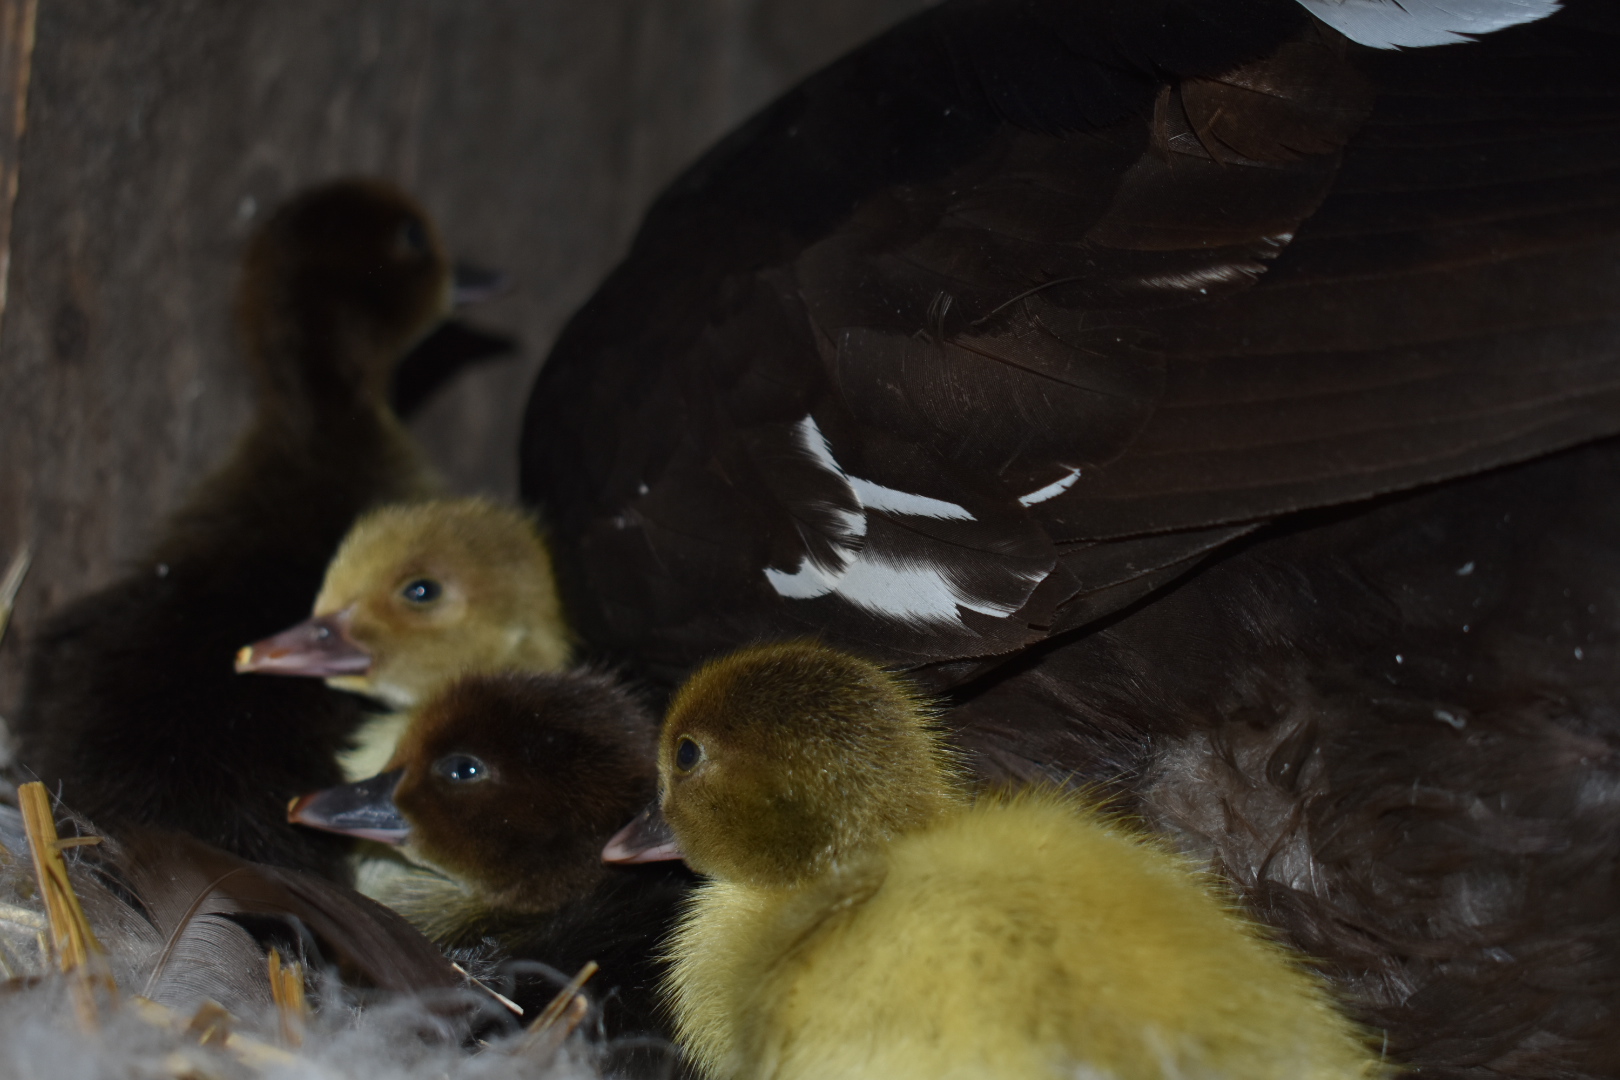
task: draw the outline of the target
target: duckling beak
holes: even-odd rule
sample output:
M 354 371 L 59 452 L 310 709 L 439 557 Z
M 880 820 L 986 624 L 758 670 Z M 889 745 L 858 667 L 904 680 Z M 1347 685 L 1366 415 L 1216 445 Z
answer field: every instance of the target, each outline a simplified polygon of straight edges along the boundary
M 458 262 L 452 267 L 452 303 L 457 308 L 490 300 L 504 293 L 509 286 L 509 277 L 502 272 L 485 269 L 469 264 Z
M 393 794 L 404 772 L 402 767 L 365 780 L 321 790 L 295 798 L 288 805 L 288 821 L 321 830 L 396 845 L 403 843 L 410 835 L 410 825 L 393 802 Z
M 684 854 L 656 803 L 648 807 L 609 840 L 602 853 L 602 861 L 611 864 L 629 864 L 679 860 L 684 858 Z
M 370 670 L 372 655 L 351 637 L 350 626 L 354 610 L 352 606 L 336 614 L 314 617 L 268 638 L 242 648 L 235 658 L 235 672 L 314 677 L 363 674 Z

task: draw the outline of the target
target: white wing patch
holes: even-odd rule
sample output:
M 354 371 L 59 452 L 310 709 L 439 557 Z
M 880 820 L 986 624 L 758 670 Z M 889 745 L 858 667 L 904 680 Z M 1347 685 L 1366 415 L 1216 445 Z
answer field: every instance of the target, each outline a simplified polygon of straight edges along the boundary
M 965 628 L 958 613 L 958 606 L 994 617 L 1006 617 L 1017 611 L 1021 604 L 1006 604 L 976 598 L 964 592 L 936 565 L 916 560 L 900 560 L 868 547 L 853 560 L 831 591 L 862 608 L 914 623 L 947 623 L 956 628 Z M 1031 589 L 1048 575 L 1044 572 L 1021 575 Z
M 922 516 L 945 520 L 976 520 L 969 511 L 957 504 L 894 489 L 855 477 L 848 477 L 849 483 L 865 507 L 892 513 Z
M 849 475 L 833 456 L 829 443 L 812 416 L 808 415 L 795 424 L 796 437 L 801 447 L 825 469 L 847 482 L 864 507 L 900 514 L 907 514 L 949 520 L 976 520 L 970 512 L 958 504 L 902 491 Z M 864 521 L 858 531 L 852 528 L 852 535 L 864 535 Z
M 946 624 L 956 629 L 964 629 L 958 607 L 995 617 L 1007 617 L 1021 606 L 974 598 L 951 581 L 941 567 L 917 560 L 900 560 L 867 547 L 855 555 L 840 569 L 830 571 L 807 559 L 792 573 L 766 568 L 764 574 L 777 593 L 788 599 L 809 599 L 834 594 L 866 610 L 915 624 Z M 1046 577 L 1045 572 L 1022 575 L 1031 589 Z
M 1061 494 L 1070 488 L 1081 476 L 1081 467 L 1073 467 L 1068 475 L 1018 498 L 1019 503 L 1027 508 L 1049 500 Z
M 846 559 L 842 565 L 833 569 L 825 569 L 812 559 L 804 558 L 796 571 L 787 572 L 768 567 L 764 570 L 764 576 L 778 594 L 788 599 L 809 599 L 826 595 L 835 589 L 852 559 Z
M 1558 10 L 1561 0 L 1297 0 L 1316 17 L 1358 43 L 1380 49 L 1423 47 L 1471 41 L 1471 35 L 1480 35 L 1545 18 Z
M 963 630 L 960 607 L 995 617 L 1007 617 L 1022 605 L 982 599 L 965 592 L 948 576 L 944 567 L 914 558 L 899 558 L 868 545 L 842 549 L 836 565 L 826 565 L 806 557 L 793 572 L 764 568 L 765 578 L 777 594 L 789 599 L 809 599 L 834 594 L 865 610 L 915 624 L 944 624 Z M 800 447 L 823 468 L 845 481 L 862 508 L 859 512 L 837 511 L 849 539 L 867 538 L 867 510 L 945 520 L 976 521 L 971 512 L 958 504 L 900 490 L 849 475 L 835 459 L 829 444 L 813 417 L 808 415 L 794 426 Z M 1031 591 L 1048 573 L 1044 571 L 1020 575 Z M 1079 475 L 1075 474 L 1041 490 L 1056 495 Z

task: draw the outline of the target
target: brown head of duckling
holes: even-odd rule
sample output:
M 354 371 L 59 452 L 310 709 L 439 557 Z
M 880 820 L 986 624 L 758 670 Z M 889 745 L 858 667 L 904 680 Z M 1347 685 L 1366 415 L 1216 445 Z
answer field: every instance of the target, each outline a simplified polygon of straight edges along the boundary
M 401 770 L 392 800 L 409 825 L 406 851 L 468 885 L 488 907 L 514 911 L 546 911 L 587 892 L 606 872 L 597 854 L 616 828 L 652 800 L 656 785 L 656 720 L 632 695 L 609 677 L 581 671 L 550 674 L 504 674 L 460 679 L 424 706 L 403 737 L 392 766 Z
M 927 823 L 963 797 L 959 771 L 924 701 L 876 665 L 813 643 L 799 642 L 748 648 L 708 664 L 689 679 L 670 706 L 659 745 L 659 769 L 662 809 L 690 866 L 709 875 L 768 887 L 791 886 L 819 875 L 832 865 Z
M 381 181 L 348 179 L 313 188 L 281 206 L 250 242 L 238 297 L 238 316 L 264 400 L 291 403 L 353 398 L 382 402 L 394 363 L 450 313 L 453 269 L 428 214 L 403 192 Z
M 330 564 L 310 621 L 241 650 L 238 671 L 325 677 L 331 686 L 377 697 L 399 708 L 412 707 L 461 674 L 501 670 L 557 671 L 569 661 L 570 644 L 554 582 L 549 554 L 534 520 L 522 512 L 484 499 L 472 498 L 387 506 L 365 515 L 349 533 Z

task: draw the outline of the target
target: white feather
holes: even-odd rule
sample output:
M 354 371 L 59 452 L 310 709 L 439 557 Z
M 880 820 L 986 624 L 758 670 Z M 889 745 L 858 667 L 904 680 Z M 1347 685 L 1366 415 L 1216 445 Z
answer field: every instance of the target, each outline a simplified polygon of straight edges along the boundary
M 1047 501 L 1061 494 L 1070 488 L 1079 478 L 1081 474 L 1081 467 L 1073 467 L 1067 475 L 1017 499 L 1022 506 L 1029 507 Z
M 915 625 L 962 629 L 961 607 L 995 617 L 1011 616 L 1046 575 L 1045 571 L 1019 575 L 1025 587 L 1023 599 L 1010 603 L 979 598 L 963 591 L 950 578 L 943 567 L 911 557 L 902 558 L 879 551 L 869 542 L 864 546 L 835 547 L 834 563 L 806 556 L 793 572 L 767 567 L 762 572 L 775 592 L 787 599 L 811 599 L 833 594 L 869 611 Z M 861 508 L 858 513 L 836 508 L 845 539 L 868 539 L 868 510 L 946 520 L 976 521 L 969 510 L 955 503 L 903 491 L 849 475 L 837 461 L 827 440 L 812 416 L 807 415 L 794 426 L 799 447 L 825 470 L 843 480 Z M 1072 475 L 1040 490 L 1055 495 L 1072 483 L 1079 473 L 1077 468 Z
M 1436 46 L 1469 41 L 1472 35 L 1480 35 L 1545 18 L 1559 9 L 1560 0 L 1298 0 L 1312 14 L 1359 44 L 1384 49 Z
M 963 628 L 958 607 L 1003 619 L 1019 609 L 1022 602 L 1011 604 L 977 598 L 961 590 L 947 575 L 943 567 L 921 560 L 895 558 L 868 546 L 839 577 L 832 591 L 859 607 L 913 624 L 944 624 L 954 628 Z M 1018 575 L 1031 590 L 1047 575 L 1043 571 Z
M 899 514 L 906 514 L 946 520 L 976 520 L 969 511 L 957 504 L 892 488 L 848 474 L 834 456 L 829 443 L 813 417 L 808 414 L 795 424 L 796 439 L 802 449 L 824 469 L 843 480 L 849 485 L 856 498 L 864 507 Z M 852 536 L 863 536 L 865 529 L 864 520 L 858 525 L 849 520 L 848 529 Z M 847 520 L 854 516 L 841 510 L 839 515 Z
M 808 599 L 834 594 L 865 610 L 919 626 L 941 626 L 952 629 L 963 629 L 959 607 L 1000 618 L 1010 616 L 1021 604 L 980 599 L 962 590 L 950 579 L 943 567 L 913 558 L 899 558 L 867 546 L 839 570 L 827 570 L 806 559 L 794 573 L 767 568 L 764 575 L 779 595 L 792 599 Z M 1019 575 L 1030 591 L 1047 575 L 1043 571 Z
M 791 599 L 810 599 L 826 595 L 836 587 L 839 577 L 849 564 L 835 568 L 824 568 L 815 561 L 805 557 L 797 570 L 790 572 L 778 570 L 770 567 L 765 568 L 764 575 L 778 595 Z
M 977 520 L 970 512 L 960 505 L 946 501 L 898 490 L 855 477 L 848 477 L 851 486 L 866 507 L 891 513 L 928 517 L 943 520 Z

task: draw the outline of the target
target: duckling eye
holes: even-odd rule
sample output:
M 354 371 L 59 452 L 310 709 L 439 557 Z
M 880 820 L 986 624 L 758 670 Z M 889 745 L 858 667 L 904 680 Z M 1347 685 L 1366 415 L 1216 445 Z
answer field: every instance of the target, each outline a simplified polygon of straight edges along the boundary
M 406 600 L 416 604 L 423 604 L 430 603 L 440 597 L 443 589 L 439 583 L 431 579 L 424 579 L 411 580 L 402 590 L 401 594 Z
M 455 783 L 467 783 L 483 781 L 489 778 L 489 769 L 482 760 L 474 756 L 465 754 L 452 754 L 438 760 L 434 766 L 434 771 L 443 778 Z
M 397 245 L 401 255 L 407 257 L 424 255 L 428 250 L 429 246 L 426 232 L 421 222 L 411 219 L 402 225 L 398 234 Z
M 677 769 L 683 772 L 687 772 L 696 767 L 703 757 L 702 747 L 694 740 L 687 736 L 683 736 L 678 740 L 675 756 L 675 764 Z

